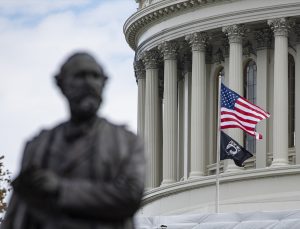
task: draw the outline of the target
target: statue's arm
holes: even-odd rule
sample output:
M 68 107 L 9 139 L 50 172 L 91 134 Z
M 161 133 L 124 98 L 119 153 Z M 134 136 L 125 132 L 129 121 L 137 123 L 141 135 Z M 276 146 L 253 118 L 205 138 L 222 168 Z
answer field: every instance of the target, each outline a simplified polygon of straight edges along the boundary
M 67 179 L 62 181 L 59 194 L 58 204 L 60 209 L 64 212 L 74 217 L 88 218 L 90 217 L 105 220 L 122 220 L 131 216 L 136 212 L 139 207 L 143 193 L 145 176 L 145 161 L 142 141 L 132 135 L 133 139 L 131 142 L 131 151 L 130 153 L 124 162 L 117 176 L 113 181 L 104 183 L 102 182 L 95 182 L 82 179 Z

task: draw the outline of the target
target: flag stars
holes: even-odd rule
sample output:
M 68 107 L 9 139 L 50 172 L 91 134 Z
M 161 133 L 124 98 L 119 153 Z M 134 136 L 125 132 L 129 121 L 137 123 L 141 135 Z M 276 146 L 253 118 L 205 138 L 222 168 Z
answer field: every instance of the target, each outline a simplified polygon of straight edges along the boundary
M 222 84 L 221 89 L 221 106 L 224 107 L 228 108 L 229 109 L 234 109 L 234 106 L 236 101 L 239 97 L 239 96 L 229 90 Z

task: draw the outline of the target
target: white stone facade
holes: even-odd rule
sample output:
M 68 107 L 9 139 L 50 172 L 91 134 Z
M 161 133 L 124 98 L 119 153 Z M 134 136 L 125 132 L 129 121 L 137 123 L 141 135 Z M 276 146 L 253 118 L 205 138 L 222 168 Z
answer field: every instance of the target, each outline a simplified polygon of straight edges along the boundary
M 232 161 L 221 162 L 220 195 L 221 202 L 220 210 L 224 212 L 232 211 L 287 210 L 299 208 L 300 194 L 300 158 L 300 29 L 300 0 L 144 0 L 139 0 L 139 9 L 125 22 L 124 31 L 127 42 L 136 51 L 135 70 L 138 87 L 138 133 L 145 140 L 148 163 L 147 183 L 143 206 L 139 214 L 148 215 L 163 215 L 214 211 L 217 127 L 217 81 L 219 74 L 223 75 L 225 84 L 234 91 L 246 97 L 252 98 L 255 103 L 271 113 L 271 118 L 258 124 L 257 129 L 265 139 L 251 143 L 255 153 L 254 157 L 246 161 L 245 168 L 236 167 Z M 240 129 L 231 129 L 226 131 L 230 136 L 245 146 L 251 142 Z M 255 69 L 255 81 L 250 82 L 247 77 L 253 69 Z M 254 63 L 252 69 L 248 63 Z

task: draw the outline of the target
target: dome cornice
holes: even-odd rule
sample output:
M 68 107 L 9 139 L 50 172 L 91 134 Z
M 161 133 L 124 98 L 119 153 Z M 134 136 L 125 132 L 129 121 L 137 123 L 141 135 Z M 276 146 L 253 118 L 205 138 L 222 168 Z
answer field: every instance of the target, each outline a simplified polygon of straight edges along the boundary
M 125 23 L 123 29 L 126 39 L 128 43 L 132 49 L 136 50 L 136 39 L 139 31 L 147 25 L 155 21 L 161 20 L 163 18 L 168 17 L 172 14 L 198 7 L 203 7 L 209 4 L 223 2 L 227 2 L 238 1 L 236 0 L 174 0 L 165 0 L 150 5 L 138 11 L 129 18 Z

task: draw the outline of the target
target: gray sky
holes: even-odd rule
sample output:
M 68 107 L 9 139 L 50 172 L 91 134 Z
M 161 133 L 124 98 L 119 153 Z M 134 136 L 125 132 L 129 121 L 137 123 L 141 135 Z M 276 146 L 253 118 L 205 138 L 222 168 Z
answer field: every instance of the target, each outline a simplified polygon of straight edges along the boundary
M 134 78 L 134 74 L 132 65 L 134 53 L 126 43 L 123 33 L 123 25 L 126 19 L 136 11 L 137 5 L 134 0 L 23 0 L 0 0 L 0 67 L 1 71 L 0 90 L 0 155 L 5 155 L 5 165 L 15 176 L 19 169 L 20 160 L 25 142 L 37 134 L 44 128 L 50 128 L 67 119 L 68 115 L 66 103 L 61 94 L 54 84 L 53 77 L 66 57 L 76 50 L 83 50 L 91 52 L 104 66 L 107 73 L 110 77 L 105 93 L 105 100 L 100 111 L 101 115 L 106 117 L 110 120 L 122 124 L 127 124 L 132 131 L 136 130 L 137 87 Z

